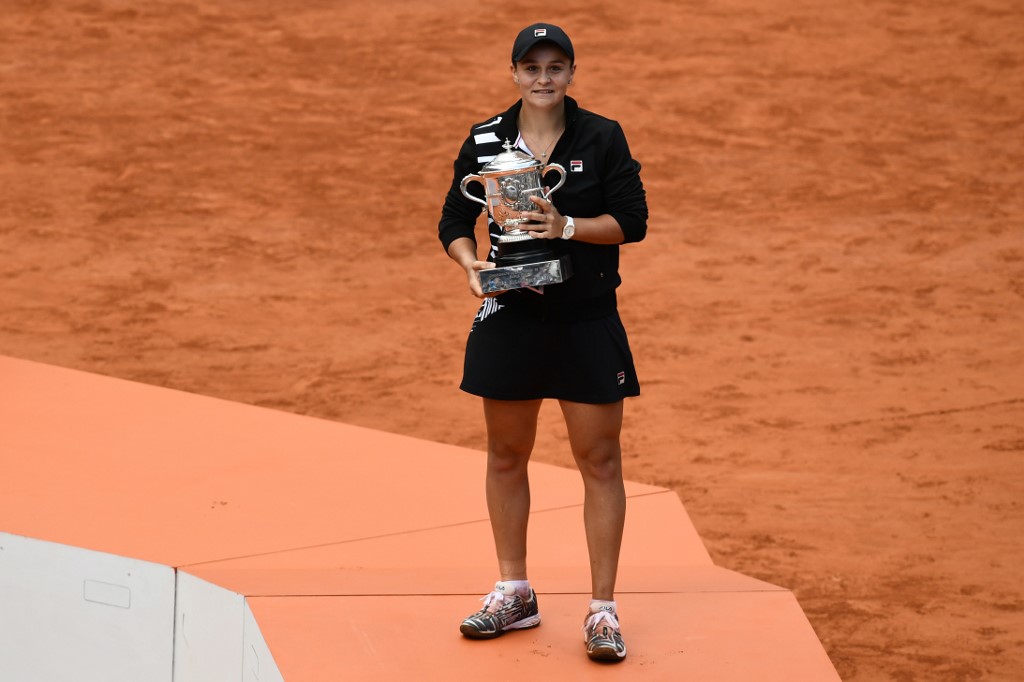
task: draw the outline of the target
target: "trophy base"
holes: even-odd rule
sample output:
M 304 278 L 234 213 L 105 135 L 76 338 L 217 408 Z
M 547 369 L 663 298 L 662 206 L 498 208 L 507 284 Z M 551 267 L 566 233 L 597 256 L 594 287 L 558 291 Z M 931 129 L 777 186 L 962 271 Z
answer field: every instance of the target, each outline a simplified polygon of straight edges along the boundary
M 516 289 L 560 283 L 568 279 L 572 273 L 570 257 L 565 255 L 559 258 L 538 262 L 504 266 L 479 271 L 481 285 L 483 292 L 487 294 Z
M 499 268 L 509 266 L 517 266 L 550 261 L 557 258 L 545 240 L 536 239 L 525 233 L 519 234 L 513 234 L 505 233 L 499 238 L 495 260 Z

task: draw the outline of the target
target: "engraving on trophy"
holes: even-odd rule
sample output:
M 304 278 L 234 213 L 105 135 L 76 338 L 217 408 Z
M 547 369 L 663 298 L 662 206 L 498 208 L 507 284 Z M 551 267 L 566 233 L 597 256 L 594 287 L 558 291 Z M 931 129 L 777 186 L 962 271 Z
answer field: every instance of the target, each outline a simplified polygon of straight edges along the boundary
M 501 193 L 508 207 L 521 211 L 532 211 L 537 207 L 529 200 L 529 196 L 539 193 L 539 187 L 530 187 L 532 177 L 527 174 L 517 174 L 500 179 Z
M 518 204 L 518 200 L 521 188 L 515 177 L 511 177 L 502 180 L 502 193 L 505 198 L 507 203 L 514 206 Z
M 493 217 L 503 228 L 515 228 L 530 221 L 520 214 L 535 210 L 536 206 L 528 197 L 539 193 L 539 188 L 531 187 L 531 174 L 518 173 L 504 177 L 498 179 L 498 194 L 502 201 L 501 206 L 496 208 Z

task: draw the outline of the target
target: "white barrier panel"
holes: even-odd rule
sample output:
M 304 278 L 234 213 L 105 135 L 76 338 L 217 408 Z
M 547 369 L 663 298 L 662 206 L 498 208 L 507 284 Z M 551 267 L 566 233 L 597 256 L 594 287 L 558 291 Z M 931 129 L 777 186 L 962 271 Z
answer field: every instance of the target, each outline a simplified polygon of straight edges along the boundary
M 175 571 L 168 566 L 8 534 L 0 532 L 0 680 L 8 682 L 172 682 L 175 585 Z
M 177 576 L 174 646 L 174 682 L 240 682 L 243 665 L 245 597 L 180 571 Z
M 280 673 L 251 611 L 243 596 L 183 572 L 179 571 L 177 577 L 173 682 L 284 682 Z
M 244 661 L 242 682 L 285 682 L 279 670 L 264 639 L 256 620 L 247 602 L 244 617 Z

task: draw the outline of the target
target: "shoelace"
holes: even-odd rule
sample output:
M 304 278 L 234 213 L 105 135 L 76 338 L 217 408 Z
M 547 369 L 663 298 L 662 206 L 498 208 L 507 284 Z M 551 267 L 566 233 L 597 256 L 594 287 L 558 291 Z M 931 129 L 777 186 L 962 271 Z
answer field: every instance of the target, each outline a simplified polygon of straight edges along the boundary
M 586 620 L 583 627 L 585 633 L 590 629 L 598 630 L 602 621 L 606 621 L 608 626 L 617 631 L 620 627 L 617 620 L 616 616 L 610 612 L 602 610 L 591 614 Z
M 490 613 L 493 613 L 499 610 L 504 604 L 506 597 L 507 596 L 498 591 L 493 591 L 480 599 L 484 602 L 484 609 Z M 497 605 L 492 610 L 491 606 L 493 605 Z

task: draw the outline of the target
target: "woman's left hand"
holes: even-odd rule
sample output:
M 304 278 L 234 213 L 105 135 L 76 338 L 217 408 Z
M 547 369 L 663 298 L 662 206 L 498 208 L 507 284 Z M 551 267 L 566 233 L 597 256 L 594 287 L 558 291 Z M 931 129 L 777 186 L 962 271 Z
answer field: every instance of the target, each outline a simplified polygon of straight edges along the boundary
M 538 207 L 537 211 L 529 212 L 524 212 L 523 216 L 534 222 L 524 225 L 531 237 L 542 239 L 561 239 L 567 221 L 558 211 L 551 201 L 537 196 L 529 197 Z

